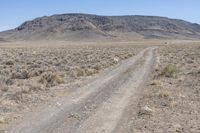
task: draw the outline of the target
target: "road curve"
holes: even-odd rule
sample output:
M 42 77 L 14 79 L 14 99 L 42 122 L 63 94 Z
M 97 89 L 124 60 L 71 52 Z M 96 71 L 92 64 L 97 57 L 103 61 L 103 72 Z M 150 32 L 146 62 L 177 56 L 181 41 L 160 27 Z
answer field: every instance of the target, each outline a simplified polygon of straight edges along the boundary
M 48 106 L 44 108 L 38 112 L 33 112 L 35 114 L 23 120 L 12 126 L 8 132 L 11 133 L 103 133 L 112 133 L 116 128 L 119 123 L 123 113 L 126 108 L 129 101 L 136 91 L 140 89 L 140 86 L 144 84 L 147 78 L 153 67 L 154 61 L 154 48 L 146 48 L 137 55 L 117 65 L 114 69 L 105 71 L 92 81 L 79 88 L 74 92 L 65 98 L 59 101 L 54 106 Z

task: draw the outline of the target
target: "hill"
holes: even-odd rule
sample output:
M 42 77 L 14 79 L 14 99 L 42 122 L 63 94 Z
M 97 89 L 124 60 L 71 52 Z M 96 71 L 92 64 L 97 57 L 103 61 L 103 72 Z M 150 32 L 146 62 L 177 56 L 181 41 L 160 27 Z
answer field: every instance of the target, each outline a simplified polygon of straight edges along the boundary
M 8 31 L 0 32 L 0 38 L 3 38 L 7 40 L 14 40 L 18 39 L 23 40 L 47 40 L 45 39 L 52 40 L 69 40 L 92 39 L 200 39 L 200 25 L 182 20 L 174 19 L 170 19 L 165 17 L 147 16 L 101 16 L 86 14 L 62 14 L 60 15 L 46 16 L 34 19 L 34 20 L 24 22 L 23 24 L 16 28 Z

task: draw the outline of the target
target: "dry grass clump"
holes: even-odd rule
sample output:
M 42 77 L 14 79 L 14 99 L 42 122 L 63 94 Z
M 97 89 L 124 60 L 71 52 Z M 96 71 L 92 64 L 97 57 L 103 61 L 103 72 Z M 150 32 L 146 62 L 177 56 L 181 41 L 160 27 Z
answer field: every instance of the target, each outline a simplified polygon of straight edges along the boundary
M 0 90 L 4 92 L 7 92 L 9 89 L 9 87 L 4 85 L 0 85 Z
M 71 68 L 70 72 L 71 76 L 76 77 L 84 77 L 91 76 L 99 72 L 97 71 L 99 70 L 97 70 L 93 68 L 82 68 L 78 66 L 74 66 L 76 67 Z
M 177 77 L 180 71 L 181 70 L 177 68 L 176 65 L 168 64 L 169 65 L 165 66 L 161 73 L 161 75 L 163 75 L 167 77 Z
M 40 78 L 39 81 L 40 83 L 44 84 L 48 87 L 56 86 L 56 85 L 64 83 L 64 80 L 61 76 L 54 72 L 49 71 L 44 73 L 43 73 Z
M 14 80 L 8 77 L 4 76 L 0 76 L 0 85 L 6 85 L 7 86 L 12 85 L 16 82 Z
M 9 86 L 14 84 L 14 81 L 8 77 L 2 76 L 0 76 L 0 90 L 4 92 L 7 92 L 9 90 Z
M 76 66 L 72 68 L 71 71 L 71 75 L 74 77 L 81 77 L 85 75 L 85 73 L 84 69 L 83 69 L 80 67 Z
M 23 69 L 12 73 L 11 78 L 14 79 L 26 79 L 30 78 L 29 72 L 28 71 L 24 69 L 23 71 Z
M 98 69 L 97 71 L 94 67 L 94 69 L 88 68 L 89 69 L 85 69 L 85 75 L 87 76 L 91 76 L 97 73 L 98 73 Z
M 168 98 L 173 95 L 172 94 L 172 93 L 166 90 L 161 90 L 163 91 L 159 91 L 158 97 L 161 98 Z
M 11 65 L 10 66 L 14 65 L 14 61 L 12 60 L 7 60 L 9 61 L 5 61 L 6 66 L 7 65 Z

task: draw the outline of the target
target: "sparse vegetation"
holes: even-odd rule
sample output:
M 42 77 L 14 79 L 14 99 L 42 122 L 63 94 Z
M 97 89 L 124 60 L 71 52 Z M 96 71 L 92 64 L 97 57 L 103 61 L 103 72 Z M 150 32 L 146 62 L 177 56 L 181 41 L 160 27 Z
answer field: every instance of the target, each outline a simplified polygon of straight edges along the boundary
M 159 98 L 169 98 L 171 96 L 171 92 L 170 92 L 166 90 L 159 91 L 159 95 L 158 93 Z
M 50 71 L 43 73 L 40 78 L 39 81 L 41 83 L 46 85 L 44 86 L 50 87 L 60 84 L 64 83 L 64 81 L 62 77 L 55 73 Z
M 149 86 L 145 87 L 143 94 L 138 104 L 138 112 L 145 112 L 144 108 L 140 108 L 147 106 L 155 109 L 157 113 L 151 113 L 151 115 L 146 115 L 149 113 L 138 113 L 144 115 L 139 115 L 136 117 L 132 118 L 133 128 L 133 132 L 163 132 L 172 133 L 176 132 L 185 133 L 200 133 L 200 112 L 196 110 L 200 110 L 199 98 L 200 96 L 200 77 L 198 73 L 200 64 L 200 57 L 199 46 L 193 45 L 176 45 L 174 46 L 168 46 L 159 48 L 157 55 L 159 57 L 159 61 L 157 62 L 154 75 L 154 79 L 150 82 Z
M 106 68 L 116 64 L 122 60 L 126 59 L 133 56 L 144 47 L 134 47 L 130 46 L 126 47 L 114 47 L 107 46 L 95 47 L 91 46 L 89 47 L 85 46 L 81 47 L 63 47 L 49 48 L 45 47 L 39 48 L 35 47 L 5 48 L 0 49 L 0 94 L 1 98 L 0 105 L 0 118 L 2 118 L 2 122 L 0 120 L 0 125 L 4 124 L 3 121 L 6 116 L 12 121 L 12 113 L 20 112 L 27 109 L 32 107 L 32 105 L 36 105 L 42 101 L 46 101 L 46 99 L 50 99 L 54 95 L 53 88 L 57 87 L 61 84 L 69 84 L 83 79 L 89 76 L 93 76 L 101 71 Z M 1 112 L 1 110 L 6 110 L 8 107 L 10 111 L 8 116 L 6 112 Z
M 161 73 L 161 75 L 163 75 L 167 77 L 177 77 L 180 71 L 175 65 L 169 64 L 166 66 L 165 66 Z

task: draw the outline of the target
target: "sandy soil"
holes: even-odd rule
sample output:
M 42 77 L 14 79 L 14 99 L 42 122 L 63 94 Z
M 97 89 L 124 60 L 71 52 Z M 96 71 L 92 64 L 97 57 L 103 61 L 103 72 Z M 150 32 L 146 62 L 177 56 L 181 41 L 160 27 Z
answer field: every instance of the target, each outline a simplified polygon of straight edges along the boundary
M 32 132 L 54 132 L 65 132 L 73 133 L 78 132 L 82 133 L 94 132 L 117 133 L 164 132 L 189 132 L 196 133 L 200 132 L 199 91 L 199 72 L 200 70 L 199 41 L 162 40 L 150 40 L 152 41 L 118 42 L 66 42 L 57 42 L 41 43 L 30 42 L 0 43 L 1 62 L 0 81 L 1 88 L 0 119 L 0 129 L 3 133 L 7 128 L 11 132 Z M 34 63 L 44 70 L 41 74 L 32 77 L 28 74 L 33 70 L 26 72 L 22 72 L 13 79 L 9 77 L 11 73 L 29 68 Z M 150 48 L 142 52 L 139 51 L 150 46 L 157 46 L 156 55 L 156 62 L 153 73 L 149 76 L 154 61 L 153 52 Z M 64 64 L 67 64 L 67 69 L 62 69 Z M 71 59 L 71 63 L 63 61 Z M 60 57 L 54 60 L 55 55 Z M 18 56 L 19 52 L 23 54 Z M 90 68 L 90 71 L 84 68 Z M 25 76 L 27 78 L 20 78 Z M 93 60 L 90 60 L 92 56 Z M 50 82 L 48 82 L 51 76 Z
M 133 116 L 130 121 L 131 125 L 128 132 L 139 133 L 143 132 L 148 133 L 176 133 L 200 133 L 200 105 L 199 101 L 200 81 L 200 51 L 200 45 L 174 45 L 172 46 L 168 46 L 162 47 L 157 50 L 157 63 L 154 74 L 152 75 L 152 79 L 149 83 L 144 89 L 136 106 L 132 106 L 132 109 L 134 109 L 132 116 Z
M 79 88 L 75 91 L 60 101 L 57 101 L 57 104 L 42 108 L 39 112 L 33 112 L 33 115 L 30 115 L 15 125 L 11 128 L 10 132 L 20 133 L 27 132 L 25 133 L 32 132 L 30 133 L 39 132 L 64 132 L 89 132 L 87 131 L 96 132 L 102 132 L 102 130 L 106 132 L 111 132 L 116 128 L 117 122 L 120 118 L 130 99 L 134 94 L 134 93 L 145 80 L 145 77 L 147 77 L 153 64 L 153 50 L 150 48 L 143 51 L 138 55 L 123 62 L 119 64 L 116 67 L 106 71 L 101 74 L 94 80 L 83 85 L 83 87 Z M 100 121 L 104 121 L 104 126 L 103 123 Z
M 53 43 L 51 42 L 47 43 L 19 42 L 21 43 L 16 42 L 14 43 L 4 43 L 1 45 L 0 52 L 1 57 L 0 62 L 0 129 L 4 130 L 3 129 L 13 121 L 21 118 L 27 112 L 29 112 L 41 104 L 48 104 L 51 100 L 55 100 L 66 95 L 71 92 L 70 88 L 74 85 L 78 86 L 83 81 L 87 79 L 91 79 L 103 71 L 118 64 L 120 62 L 136 55 L 136 54 L 147 46 L 129 45 L 120 45 L 102 44 L 102 45 L 90 43 L 83 43 L 79 45 L 75 43 L 77 45 L 74 46 L 70 43 L 57 42 Z

